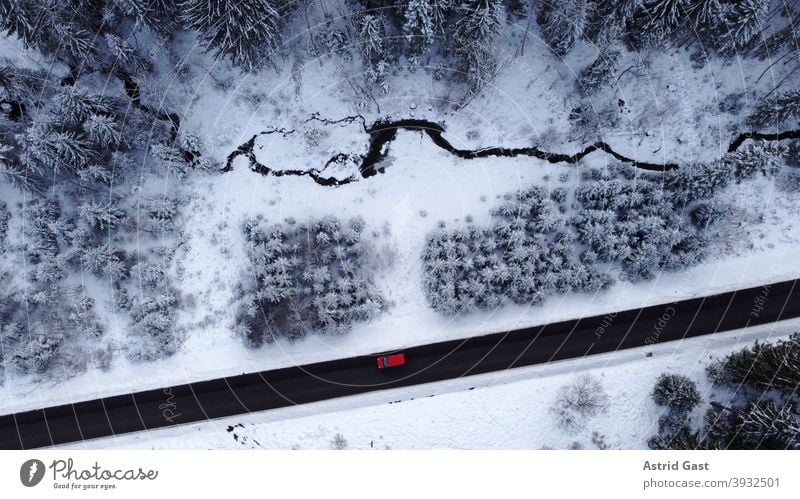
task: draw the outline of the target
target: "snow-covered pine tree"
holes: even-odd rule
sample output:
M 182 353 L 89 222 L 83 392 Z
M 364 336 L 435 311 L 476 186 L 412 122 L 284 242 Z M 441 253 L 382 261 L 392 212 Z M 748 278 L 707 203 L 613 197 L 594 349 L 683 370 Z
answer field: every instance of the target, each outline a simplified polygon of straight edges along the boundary
M 159 198 L 148 203 L 146 207 L 146 213 L 148 218 L 158 232 L 166 232 L 174 230 L 175 226 L 175 220 L 178 210 L 178 204 L 176 200 L 165 198 Z
M 151 145 L 149 153 L 150 163 L 156 172 L 166 172 L 179 178 L 184 178 L 188 173 L 190 166 L 182 152 L 174 146 L 160 143 Z
M 776 8 L 777 13 L 789 20 L 783 27 L 770 30 L 771 33 L 758 45 L 757 54 L 760 58 L 775 58 L 780 57 L 782 51 L 789 51 L 796 48 L 797 40 L 797 22 L 800 18 L 800 14 L 795 3 L 785 2 Z
M 751 178 L 759 173 L 769 178 L 774 176 L 780 169 L 784 162 L 782 157 L 785 153 L 785 148 L 778 143 L 765 141 L 754 141 L 754 142 L 734 152 L 726 154 L 722 159 L 722 163 L 733 171 L 734 178 L 738 182 Z
M 85 289 L 79 286 L 67 293 L 69 299 L 66 309 L 66 317 L 71 327 L 70 335 L 84 340 L 95 341 L 102 336 L 105 330 L 103 325 L 100 321 L 95 308 L 94 300 L 86 294 Z
M 21 374 L 35 373 L 40 375 L 46 372 L 56 360 L 64 343 L 64 336 L 59 333 L 54 333 L 39 323 L 29 324 L 29 331 L 24 335 L 24 339 L 17 348 L 7 360 L 7 364 L 15 371 Z
M 6 252 L 6 242 L 8 227 L 8 223 L 10 219 L 11 215 L 8 211 L 6 203 L 0 200 L 0 255 Z M 0 321 L 2 320 L 1 311 L 0 313 Z
M 73 131 L 59 131 L 51 127 L 49 123 L 36 123 L 28 129 L 27 135 L 23 138 L 23 150 L 22 159 L 25 166 L 38 173 L 58 173 L 66 171 L 75 172 L 86 167 L 89 163 L 93 156 L 91 144 Z
M 798 120 L 800 120 L 800 90 L 789 90 L 787 91 L 778 93 L 766 100 L 758 106 L 753 114 L 747 118 L 747 124 L 757 130 L 763 130 L 768 132 L 781 130 L 796 127 Z
M 124 219 L 126 215 L 124 211 L 116 206 L 116 203 L 110 202 L 102 203 L 89 201 L 83 203 L 78 207 L 78 211 L 81 222 L 85 224 L 92 229 L 101 231 L 118 226 Z
M 712 198 L 719 190 L 724 188 L 734 180 L 734 171 L 722 161 L 714 161 L 709 163 L 688 163 L 675 170 L 666 173 L 664 180 L 664 186 L 676 207 L 683 207 L 694 201 Z
M 737 428 L 740 438 L 758 448 L 776 448 L 784 450 L 793 449 L 800 449 L 800 419 L 794 410 L 793 404 L 789 403 L 776 404 L 772 399 L 751 404 L 741 413 L 741 420 Z
M 503 9 L 501 0 L 465 0 L 457 8 L 458 19 L 455 26 L 455 36 L 460 44 L 473 44 L 484 45 L 490 42 L 498 32 L 503 20 Z
M 432 16 L 432 8 L 428 0 L 410 0 L 404 8 L 404 20 L 402 28 L 403 35 L 407 41 L 413 53 L 417 54 L 425 52 L 434 42 L 435 34 L 435 27 L 434 20 Z
M 650 0 L 643 3 L 643 8 L 644 16 L 648 18 L 648 22 L 651 26 L 661 30 L 665 33 L 668 33 L 682 24 L 689 16 L 689 11 L 691 0 Z
M 133 359 L 148 361 L 172 355 L 176 352 L 178 346 L 174 329 L 174 314 L 178 304 L 176 293 L 165 284 L 157 289 L 150 290 L 135 299 L 132 308 L 132 330 L 137 336 L 131 339 L 129 354 Z
M 32 172 L 26 171 L 18 162 L 17 158 L 13 156 L 14 148 L 10 146 L 0 143 L 0 182 L 5 182 L 20 190 L 29 192 L 37 190 L 39 185 L 38 178 L 34 176 Z
M 701 398 L 695 383 L 687 377 L 682 375 L 662 373 L 659 377 L 656 382 L 652 395 L 654 401 L 657 405 L 664 406 L 677 413 L 685 415 L 701 402 Z
M 470 95 L 475 95 L 490 81 L 497 75 L 497 56 L 494 52 L 492 42 L 500 27 L 503 20 L 503 9 L 500 0 L 469 0 L 461 3 L 456 10 L 457 20 L 455 24 L 455 32 L 453 40 L 455 43 L 457 55 L 470 90 Z
M 121 250 L 114 248 L 111 244 L 107 243 L 101 245 L 85 248 L 80 252 L 79 257 L 82 268 L 87 270 L 100 277 L 105 277 L 114 280 L 121 280 L 128 276 L 128 269 L 125 259 L 125 254 Z
M 281 35 L 281 16 L 277 6 L 272 0 L 183 0 L 180 5 L 184 25 L 199 32 L 202 39 L 208 44 L 208 48 L 220 55 L 229 56 L 234 63 L 249 71 L 257 69 L 270 59 L 271 53 L 280 45 Z
M 586 20 L 583 34 L 590 42 L 603 45 L 613 42 L 621 33 L 625 24 L 632 13 L 627 11 L 632 8 L 637 8 L 641 5 L 641 0 L 587 0 L 586 5 Z
M 428 0 L 431 10 L 431 17 L 435 33 L 439 35 L 445 35 L 445 31 L 448 23 L 447 22 L 448 18 L 451 14 L 455 6 L 456 0 Z
M 163 36 L 167 36 L 172 34 L 178 26 L 178 19 L 177 10 L 180 4 L 171 0 L 111 0 L 109 3 L 120 12 L 137 23 L 143 23 Z M 107 8 L 113 7 L 108 5 Z
M 121 135 L 118 125 L 113 117 L 106 115 L 91 114 L 83 124 L 83 129 L 89 139 L 100 147 L 109 147 L 118 143 L 120 139 Z
M 0 22 L 7 35 L 13 35 L 19 37 L 26 47 L 35 46 L 39 35 L 39 23 L 45 6 L 44 2 L 35 0 L 0 0 Z
M 585 27 L 586 17 L 586 0 L 542 0 L 538 16 L 538 21 L 540 25 L 543 39 L 557 56 L 563 56 L 567 54 L 574 44 L 582 35 Z
M 733 53 L 750 45 L 762 31 L 770 8 L 770 0 L 741 0 L 736 2 L 732 2 L 722 11 L 723 15 L 721 20 L 723 24 L 718 45 L 723 53 Z
M 385 58 L 385 48 L 384 44 L 385 30 L 385 20 L 383 16 L 374 14 L 367 14 L 361 19 L 359 29 L 359 34 L 361 42 L 361 51 L 364 58 L 370 65 L 374 65 Z
M 620 55 L 620 51 L 611 47 L 600 52 L 600 53 L 595 61 L 579 73 L 577 84 L 579 89 L 584 96 L 589 96 L 595 93 L 607 84 L 613 80 L 616 75 Z
M 729 383 L 749 385 L 762 391 L 779 390 L 794 393 L 800 385 L 800 333 L 795 333 L 785 340 L 779 340 L 773 343 L 757 342 L 751 347 L 731 353 L 710 370 L 710 375 L 717 384 Z

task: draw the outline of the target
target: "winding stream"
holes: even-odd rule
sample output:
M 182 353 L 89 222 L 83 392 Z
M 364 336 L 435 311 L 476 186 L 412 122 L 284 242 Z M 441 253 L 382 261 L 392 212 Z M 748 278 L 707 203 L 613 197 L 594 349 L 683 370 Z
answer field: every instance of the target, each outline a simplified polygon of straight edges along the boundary
M 404 119 L 392 121 L 378 121 L 367 127 L 363 116 L 357 115 L 334 121 L 326 120 L 314 116 L 307 121 L 316 120 L 329 124 L 360 120 L 365 131 L 369 136 L 369 146 L 366 154 L 362 155 L 358 174 L 342 179 L 321 175 L 326 167 L 333 163 L 341 161 L 347 156 L 342 153 L 338 154 L 329 159 L 323 168 L 303 170 L 277 170 L 257 161 L 254 151 L 256 138 L 262 135 L 276 133 L 286 135 L 295 133 L 295 130 L 273 129 L 254 135 L 250 140 L 239 147 L 228 156 L 223 172 L 232 171 L 234 160 L 242 155 L 249 159 L 251 169 L 260 174 L 278 176 L 290 175 L 299 176 L 308 176 L 321 186 L 339 186 L 372 177 L 383 171 L 376 166 L 385 158 L 387 151 L 386 146 L 395 140 L 398 130 L 418 131 L 428 136 L 434 145 L 462 159 L 528 156 L 554 163 L 575 164 L 588 155 L 596 151 L 601 151 L 612 156 L 618 160 L 644 170 L 662 172 L 676 169 L 680 165 L 673 163 L 654 163 L 639 161 L 614 151 L 610 145 L 602 141 L 598 141 L 571 155 L 546 151 L 537 146 L 516 148 L 498 147 L 490 147 L 477 149 L 457 149 L 442 135 L 446 132 L 443 126 L 431 121 L 419 119 Z M 728 152 L 734 152 L 746 141 L 752 139 L 774 141 L 800 138 L 800 130 L 775 133 L 745 132 L 736 137 L 729 145 Z

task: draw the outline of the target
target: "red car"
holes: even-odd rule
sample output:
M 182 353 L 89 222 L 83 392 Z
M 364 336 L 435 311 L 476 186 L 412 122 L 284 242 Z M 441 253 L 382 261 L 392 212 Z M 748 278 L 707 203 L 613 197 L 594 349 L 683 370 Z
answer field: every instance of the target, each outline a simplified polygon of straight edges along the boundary
M 379 356 L 377 360 L 377 365 L 379 369 L 401 366 L 405 364 L 405 357 L 403 353 L 396 354 Z

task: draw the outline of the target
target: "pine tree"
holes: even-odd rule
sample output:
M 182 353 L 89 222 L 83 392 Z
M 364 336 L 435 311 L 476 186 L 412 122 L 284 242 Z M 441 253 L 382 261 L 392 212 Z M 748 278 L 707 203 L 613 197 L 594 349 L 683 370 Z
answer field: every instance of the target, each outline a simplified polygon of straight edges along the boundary
M 690 0 L 651 0 L 645 2 L 643 6 L 645 16 L 649 18 L 649 24 L 668 33 L 677 27 L 681 25 L 688 16 L 690 5 Z
M 83 124 L 83 129 L 90 140 L 98 145 L 102 147 L 108 147 L 117 144 L 120 140 L 121 135 L 117 124 L 112 116 L 92 114 L 88 118 Z
M 413 53 L 423 53 L 431 46 L 434 41 L 436 29 L 432 15 L 432 8 L 429 0 L 410 0 L 404 10 L 403 34 L 411 47 Z
M 114 7 L 127 17 L 132 19 L 137 23 L 141 23 L 145 24 L 163 36 L 168 36 L 175 32 L 178 26 L 178 19 L 177 10 L 180 4 L 169 0 L 110 0 Z
M 541 27 L 542 36 L 544 40 L 557 56 L 563 56 L 567 54 L 577 40 L 582 36 L 586 20 L 586 0 L 542 0 L 538 16 L 538 21 Z
M 90 143 L 72 131 L 59 131 L 52 129 L 46 124 L 40 123 L 29 128 L 23 143 L 24 151 L 22 156 L 24 164 L 35 172 L 50 173 L 58 173 L 66 171 L 75 172 L 86 167 L 94 155 Z
M 281 16 L 279 11 L 271 0 L 185 0 L 180 3 L 183 21 L 186 26 L 199 32 L 202 39 L 208 44 L 208 48 L 220 55 L 229 56 L 234 63 L 250 71 L 257 69 L 268 60 L 272 51 L 280 45 Z
M 748 46 L 762 31 L 770 6 L 770 0 L 743 0 L 731 3 L 724 13 L 724 28 L 719 44 L 723 53 L 733 53 L 737 50 Z
M 370 65 L 375 65 L 385 57 L 384 41 L 385 33 L 385 29 L 384 18 L 379 15 L 368 14 L 363 17 L 361 21 L 359 30 L 361 43 L 361 49 L 363 57 Z
M 14 148 L 0 143 L 0 181 L 5 182 L 20 190 L 29 192 L 37 190 L 39 186 L 38 179 L 19 165 L 16 159 L 11 156 Z
M 459 5 L 457 12 L 461 17 L 456 23 L 456 38 L 462 43 L 473 41 L 483 44 L 490 42 L 498 32 L 502 22 L 502 8 L 500 0 L 466 0 Z
M 743 411 L 737 430 L 743 440 L 754 445 L 754 448 L 761 448 L 796 449 L 800 448 L 800 419 L 793 409 L 792 405 L 788 403 L 779 405 L 770 400 L 752 404 Z
M 431 18 L 435 33 L 439 35 L 446 35 L 445 31 L 447 27 L 447 20 L 454 7 L 455 0 L 428 0 L 431 10 Z
M 35 45 L 39 35 L 39 27 L 40 17 L 44 12 L 44 2 L 33 0 L 0 0 L 0 22 L 7 35 L 14 35 L 20 38 L 26 47 L 36 46 Z
M 724 0 L 691 0 L 688 5 L 687 10 L 688 13 L 692 18 L 696 26 L 718 23 L 720 19 L 720 16 L 723 11 L 723 4 Z
M 174 354 L 177 350 L 177 344 L 175 336 L 173 316 L 178 303 L 176 295 L 171 289 L 165 287 L 158 290 L 150 290 L 147 294 L 136 299 L 132 307 L 132 331 L 138 335 L 132 342 L 130 356 L 135 359 L 144 360 L 152 360 Z
M 8 223 L 11 216 L 7 209 L 6 203 L 0 200 L 0 255 L 4 254 L 6 250 L 6 241 L 8 229 Z M 0 304 L 0 322 L 3 322 L 2 311 L 2 304 Z M 0 278 L 7 278 L 1 272 L 0 274 Z M 0 295 L 0 300 L 2 300 L 2 295 Z
M 785 153 L 785 148 L 778 143 L 765 141 L 756 141 L 739 150 L 725 155 L 722 159 L 722 163 L 733 171 L 734 178 L 738 182 L 751 178 L 759 173 L 769 178 L 774 176 L 780 169 L 783 164 L 783 156 Z
M 620 54 L 619 50 L 611 48 L 600 53 L 595 61 L 581 72 L 578 78 L 577 84 L 579 89 L 584 96 L 588 96 L 593 94 L 601 88 L 613 80 L 616 75 Z
M 730 354 L 709 372 L 715 383 L 731 383 L 748 385 L 763 391 L 772 390 L 779 390 L 794 394 L 800 387 L 800 333 L 795 333 L 786 340 L 780 340 L 774 343 L 765 343 L 757 342 L 751 347 Z
M 795 127 L 800 117 L 800 90 L 791 90 L 779 93 L 774 96 L 769 98 L 759 105 L 754 113 L 747 118 L 747 122 L 752 128 L 768 131 L 778 130 Z
M 167 198 L 162 198 L 149 202 L 146 208 L 146 213 L 149 220 L 154 225 L 156 230 L 162 232 L 167 232 L 175 229 L 175 221 L 178 211 L 178 205 L 175 200 Z
M 78 209 L 81 221 L 94 230 L 106 231 L 106 229 L 116 227 L 122 222 L 126 215 L 124 211 L 119 208 L 112 202 L 105 203 L 87 202 L 80 205 Z
M 700 394 L 697 390 L 695 383 L 685 376 L 672 374 L 661 374 L 657 381 L 652 396 L 655 403 L 659 405 L 668 407 L 671 410 L 680 414 L 685 414 L 691 411 L 701 400 Z

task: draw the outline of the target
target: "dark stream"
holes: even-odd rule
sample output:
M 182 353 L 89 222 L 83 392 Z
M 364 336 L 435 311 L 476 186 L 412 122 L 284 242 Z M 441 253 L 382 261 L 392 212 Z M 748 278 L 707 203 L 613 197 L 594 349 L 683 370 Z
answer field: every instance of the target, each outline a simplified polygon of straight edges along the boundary
M 599 141 L 589 145 L 573 155 L 546 151 L 536 146 L 515 148 L 499 147 L 491 147 L 476 149 L 457 149 L 442 135 L 446 132 L 442 125 L 431 121 L 419 119 L 404 119 L 392 121 L 378 121 L 368 127 L 364 124 L 364 117 L 356 116 L 333 122 L 313 117 L 311 118 L 328 123 L 361 120 L 365 131 L 369 136 L 369 147 L 366 154 L 362 155 L 359 170 L 359 175 L 341 179 L 323 176 L 321 172 L 332 163 L 340 162 L 348 157 L 344 154 L 339 154 L 331 158 L 322 169 L 297 170 L 274 170 L 256 160 L 253 150 L 256 138 L 263 134 L 280 133 L 284 135 L 294 133 L 294 130 L 269 130 L 256 135 L 229 155 L 224 171 L 232 171 L 233 162 L 239 155 L 248 156 L 252 170 L 265 175 L 283 176 L 288 175 L 308 176 L 320 185 L 333 186 L 348 184 L 363 178 L 368 178 L 383 172 L 382 168 L 377 166 L 386 156 L 386 146 L 395 140 L 398 130 L 418 131 L 428 136 L 436 146 L 462 159 L 471 159 L 491 157 L 511 157 L 524 156 L 533 157 L 553 163 L 575 164 L 588 155 L 596 151 L 602 151 L 625 163 L 644 170 L 662 172 L 679 168 L 676 163 L 654 163 L 638 161 L 614 151 L 609 144 Z M 775 133 L 745 132 L 736 137 L 727 148 L 730 153 L 736 151 L 746 140 L 753 139 L 770 141 L 800 138 L 800 130 Z

